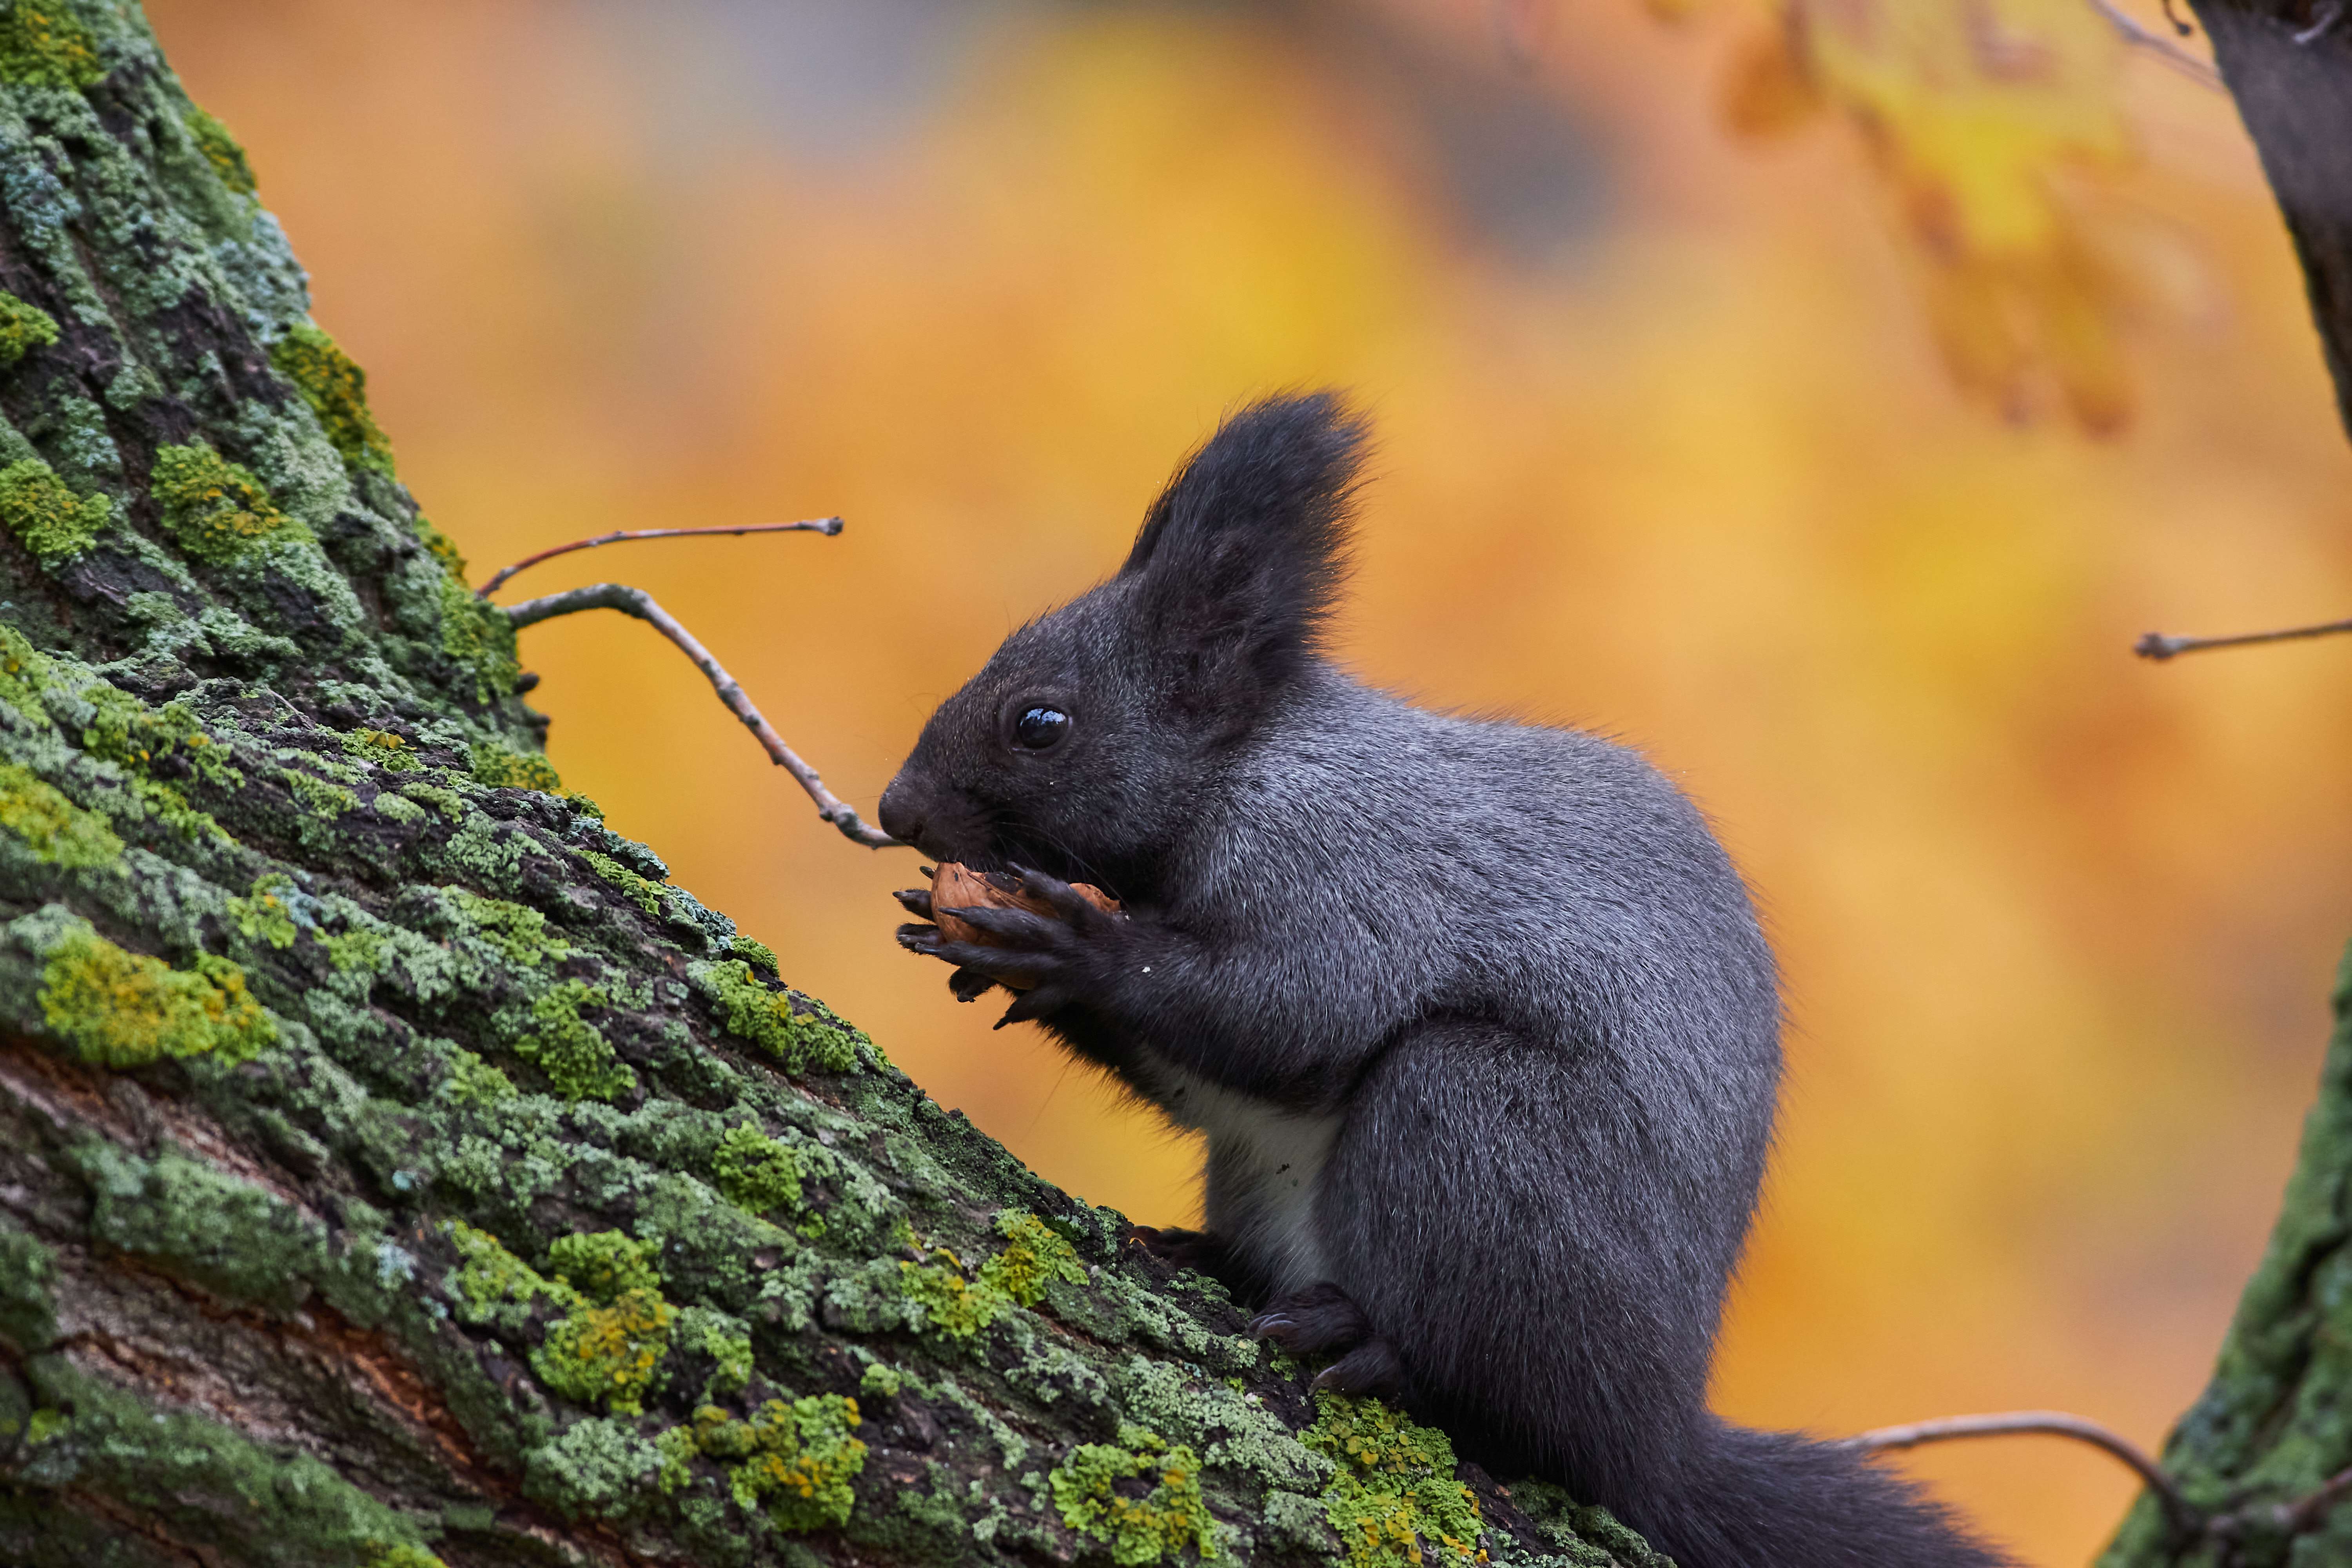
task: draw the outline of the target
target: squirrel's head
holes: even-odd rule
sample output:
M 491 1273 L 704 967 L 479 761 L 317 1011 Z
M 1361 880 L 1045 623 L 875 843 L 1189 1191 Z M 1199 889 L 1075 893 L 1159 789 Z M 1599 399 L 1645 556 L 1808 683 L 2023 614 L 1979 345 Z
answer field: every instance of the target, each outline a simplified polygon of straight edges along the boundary
M 1012 634 L 977 674 L 936 710 L 879 805 L 882 827 L 932 857 L 990 868 L 1015 862 L 1134 898 L 1149 896 L 1152 868 L 1180 837 L 1199 790 L 1317 666 L 1320 634 L 1345 563 L 1349 501 L 1366 435 L 1364 423 L 1333 393 L 1271 398 L 1237 413 L 1182 465 L 1147 513 L 1128 560 L 1111 580 Z

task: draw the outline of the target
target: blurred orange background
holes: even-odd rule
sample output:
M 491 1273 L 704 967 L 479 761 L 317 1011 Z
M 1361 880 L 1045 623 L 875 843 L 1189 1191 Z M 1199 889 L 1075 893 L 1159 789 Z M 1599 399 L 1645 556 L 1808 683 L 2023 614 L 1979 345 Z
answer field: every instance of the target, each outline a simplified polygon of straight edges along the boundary
M 2352 923 L 2352 643 L 2318 643 L 2147 666 L 2126 655 L 2137 632 L 2242 630 L 2352 612 L 2352 473 L 2284 235 L 2227 98 L 2133 58 L 2122 79 L 2140 164 L 2103 190 L 2146 274 L 2124 351 L 2139 412 L 2119 438 L 2000 417 L 1956 392 L 1932 346 L 1900 236 L 1858 140 L 1828 124 L 1768 145 L 1727 134 L 1717 100 L 1736 28 L 1707 13 L 1669 27 L 1624 0 L 1562 3 L 1532 65 L 1513 67 L 1475 0 L 1181 6 L 967 1 L 150 0 L 149 11 L 192 92 L 238 132 L 314 280 L 316 317 L 362 362 L 405 479 L 477 569 L 601 530 L 845 514 L 846 535 L 644 544 L 550 563 L 503 596 L 614 577 L 647 588 L 704 639 L 836 789 L 868 811 L 924 717 L 1015 623 L 1106 573 L 1176 457 L 1241 397 L 1295 383 L 1356 388 L 1383 432 L 1343 652 L 1369 679 L 1446 704 L 1594 724 L 1643 747 L 1706 806 L 1758 889 L 1789 974 L 1792 1074 L 1776 1171 L 1720 1353 L 1718 1405 L 1739 1420 L 1838 1431 L 1962 1410 L 2064 1406 L 2154 1443 L 2195 1393 L 2267 1229 L 2322 1048 L 2332 963 Z M 908 1068 L 1054 1181 L 1148 1222 L 1189 1217 L 1195 1153 L 1024 1029 L 999 1034 L 888 937 L 916 859 L 838 839 L 652 632 L 616 616 L 568 618 L 523 634 L 559 769 Z M 2021 1440 L 1925 1453 L 1916 1468 L 2038 1564 L 2080 1563 L 2105 1540 L 2132 1487 L 2090 1451 Z

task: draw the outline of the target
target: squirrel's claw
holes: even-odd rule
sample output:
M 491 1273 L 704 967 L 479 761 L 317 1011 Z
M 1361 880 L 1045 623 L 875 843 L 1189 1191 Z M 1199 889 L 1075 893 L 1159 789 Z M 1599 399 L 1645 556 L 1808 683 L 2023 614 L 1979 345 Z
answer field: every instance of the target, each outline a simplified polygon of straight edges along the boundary
M 1359 1307 L 1334 1283 L 1319 1282 L 1274 1300 L 1247 1325 L 1253 1337 L 1269 1341 L 1292 1353 L 1311 1354 L 1349 1351 L 1374 1338 L 1371 1323 Z
M 1068 999 L 1066 992 L 1060 986 L 1048 984 L 1041 984 L 1026 991 L 1019 993 L 993 1027 L 999 1029 L 1019 1023 L 1041 1018 L 1065 1005 Z
M 1402 1362 L 1390 1341 L 1376 1337 L 1363 1343 L 1322 1370 L 1312 1381 L 1310 1388 L 1361 1397 L 1393 1398 L 1404 1390 L 1407 1380 Z
M 950 990 L 959 1002 L 969 1003 L 975 1001 L 999 984 L 994 977 L 974 968 L 963 967 L 957 970 L 949 977 L 948 984 Z
M 1024 910 L 995 906 L 975 906 L 949 909 L 943 911 L 984 932 L 1025 948 L 1045 948 L 1054 945 L 1057 937 L 1062 935 L 1057 922 Z
M 1044 873 L 1017 865 L 1011 868 L 1012 874 L 1020 879 L 1024 891 L 1044 900 L 1052 907 L 1058 920 L 1079 931 L 1093 931 L 1112 917 L 1076 891 L 1070 884 Z
M 922 920 L 929 921 L 934 918 L 930 890 L 927 889 L 909 889 L 894 891 L 891 896 L 907 910 Z

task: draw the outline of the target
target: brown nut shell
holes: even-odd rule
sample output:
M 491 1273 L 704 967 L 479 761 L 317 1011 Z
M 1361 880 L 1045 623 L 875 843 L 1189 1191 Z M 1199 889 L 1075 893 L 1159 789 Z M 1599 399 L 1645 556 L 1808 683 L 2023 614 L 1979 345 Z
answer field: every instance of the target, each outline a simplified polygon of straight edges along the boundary
M 931 882 L 931 905 L 935 922 L 947 941 L 989 946 L 1001 945 L 994 937 L 945 911 L 959 908 L 991 907 L 1019 909 L 1055 919 L 1054 908 L 1043 899 L 1024 890 L 1017 878 L 1004 872 L 982 872 L 952 861 L 939 867 Z M 1118 913 L 1120 902 L 1091 884 L 1072 884 L 1075 892 L 1106 913 Z M 1013 990 L 1027 989 L 1026 984 L 1002 975 L 992 975 Z

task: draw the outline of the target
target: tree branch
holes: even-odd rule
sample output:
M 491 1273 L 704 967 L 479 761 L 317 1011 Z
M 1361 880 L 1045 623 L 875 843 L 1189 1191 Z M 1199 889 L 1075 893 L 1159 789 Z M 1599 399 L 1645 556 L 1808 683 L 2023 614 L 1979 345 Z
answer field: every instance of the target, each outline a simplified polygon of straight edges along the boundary
M 2177 1529 L 2194 1535 L 2205 1529 L 2205 1515 L 2187 1500 L 2172 1479 L 2151 1456 L 2112 1429 L 2084 1417 L 2054 1411 L 2022 1411 L 1955 1416 L 1874 1429 L 1850 1439 L 1851 1446 L 1870 1452 L 1897 1450 L 1948 1440 L 2024 1434 L 2060 1436 L 2096 1447 L 2132 1468 L 2161 1501 Z
M 548 548 L 499 570 L 477 592 L 477 598 L 486 599 L 508 580 L 529 567 L 562 554 L 617 542 L 653 539 L 712 535 L 739 536 L 748 534 L 790 531 L 815 531 L 829 537 L 840 534 L 845 524 L 839 516 L 785 522 L 688 528 L 615 531 Z
M 815 769 L 790 748 L 749 700 L 739 684 L 701 644 L 643 590 L 609 582 L 548 595 L 507 607 L 504 612 L 517 630 L 553 617 L 597 608 L 614 609 L 649 624 L 687 654 L 714 687 L 721 701 L 752 732 L 773 763 L 788 771 L 819 808 L 820 816 L 854 842 L 874 848 L 906 846 L 862 819 L 855 809 L 827 790 Z M 750 530 L 671 531 L 746 531 Z
M 2192 55 L 2169 39 L 2137 21 L 2112 0 L 2086 0 L 2093 9 L 2115 29 L 2126 44 L 2147 51 L 2161 64 L 2207 87 L 2221 89 L 2223 84 L 2218 68 Z
M 2160 662 L 2186 652 L 2301 639 L 2352 632 L 2352 619 L 2314 625 L 2257 633 L 2209 637 L 2180 637 L 2152 632 L 2146 634 L 2135 643 L 2133 651 L 2140 657 Z

